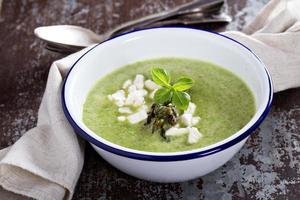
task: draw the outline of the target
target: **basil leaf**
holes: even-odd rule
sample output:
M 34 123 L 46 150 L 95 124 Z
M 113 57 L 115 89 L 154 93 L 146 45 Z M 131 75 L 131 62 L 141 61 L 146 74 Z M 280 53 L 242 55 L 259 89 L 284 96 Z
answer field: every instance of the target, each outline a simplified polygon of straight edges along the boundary
M 176 107 L 177 108 L 182 110 L 186 110 L 188 107 L 190 101 L 190 97 L 188 93 L 180 91 L 174 91 L 173 97 L 172 98 L 172 102 Z
M 161 86 L 166 87 L 170 87 L 171 77 L 169 73 L 165 70 L 161 68 L 153 68 L 151 71 L 152 78 L 155 83 Z
M 166 103 L 171 100 L 173 92 L 174 91 L 172 91 L 169 89 L 163 88 L 158 89 L 155 93 L 154 98 L 155 103 L 162 104 Z
M 186 77 L 183 77 L 179 79 L 174 83 L 173 88 L 174 90 L 179 91 L 184 91 L 192 87 L 194 83 L 194 80 L 190 78 Z

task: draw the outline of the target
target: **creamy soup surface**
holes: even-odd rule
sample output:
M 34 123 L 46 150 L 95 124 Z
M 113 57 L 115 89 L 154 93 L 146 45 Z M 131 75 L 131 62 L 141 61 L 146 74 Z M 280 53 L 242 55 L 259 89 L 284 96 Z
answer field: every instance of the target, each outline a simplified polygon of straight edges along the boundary
M 83 106 L 83 121 L 89 129 L 103 138 L 113 143 L 136 150 L 155 152 L 174 152 L 194 149 L 207 146 L 220 141 L 230 136 L 239 130 L 248 123 L 253 116 L 256 109 L 254 96 L 244 81 L 231 72 L 221 67 L 211 63 L 202 61 L 182 58 L 159 58 L 138 62 L 124 66 L 99 79 L 91 89 Z M 156 132 L 152 134 L 150 127 L 144 125 L 145 121 L 135 124 L 131 124 L 125 121 L 118 121 L 117 117 L 121 115 L 118 111 L 118 107 L 107 98 L 109 95 L 122 88 L 122 84 L 129 79 L 134 79 L 137 73 L 144 75 L 146 79 L 151 79 L 150 71 L 154 67 L 158 67 L 168 70 L 173 80 L 183 76 L 188 76 L 194 79 L 195 83 L 193 87 L 187 91 L 191 97 L 191 101 L 197 105 L 195 115 L 200 116 L 201 120 L 196 126 L 203 136 L 196 144 L 188 144 L 186 135 L 171 138 L 169 142 L 164 139 Z M 151 98 L 146 98 L 146 103 L 150 107 L 153 102 Z

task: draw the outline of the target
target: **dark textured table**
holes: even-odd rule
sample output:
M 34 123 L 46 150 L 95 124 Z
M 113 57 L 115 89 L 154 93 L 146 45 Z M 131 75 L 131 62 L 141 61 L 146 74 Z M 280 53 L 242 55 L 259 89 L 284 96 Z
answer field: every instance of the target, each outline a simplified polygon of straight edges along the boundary
M 300 89 L 293 89 L 275 95 L 273 108 L 265 121 L 236 156 L 219 169 L 199 179 L 183 183 L 165 184 L 153 183 L 133 178 L 115 169 L 98 156 L 91 147 L 87 146 L 85 156 L 85 164 L 73 199 L 223 199 L 300 199 Z M 0 21 L 0 132 L 0 147 L 4 148 L 12 144 L 29 129 L 35 126 L 37 119 L 37 112 L 45 86 L 48 72 L 51 63 L 62 56 L 43 49 L 43 43 L 36 39 L 33 34 L 33 30 L 36 26 L 58 24 L 73 24 L 83 26 L 101 33 L 123 22 L 173 7 L 188 0 L 73 0 L 3 0 Z M 232 30 L 239 29 L 253 18 L 258 11 L 268 0 L 228 0 L 227 11 L 233 16 L 234 21 L 226 27 L 203 27 L 217 30 L 228 29 Z

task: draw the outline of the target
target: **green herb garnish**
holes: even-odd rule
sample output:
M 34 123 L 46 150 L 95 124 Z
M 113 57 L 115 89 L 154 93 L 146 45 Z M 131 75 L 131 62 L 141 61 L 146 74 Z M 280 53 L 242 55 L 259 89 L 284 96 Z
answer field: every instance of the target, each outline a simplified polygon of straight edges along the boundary
M 157 104 L 154 103 L 151 107 L 150 111 L 148 112 L 148 116 L 146 121 L 145 124 L 146 125 L 152 124 L 152 132 L 153 134 L 156 130 L 160 130 L 160 135 L 167 141 L 169 141 L 169 139 L 165 136 L 166 128 L 170 128 L 172 126 L 176 125 L 178 116 L 178 114 L 175 108 L 172 104 L 165 105 Z
M 168 141 L 170 139 L 165 135 L 166 129 L 172 127 L 177 123 L 178 119 L 178 113 L 176 109 L 185 110 L 187 109 L 190 101 L 190 95 L 185 91 L 192 87 L 194 83 L 194 80 L 188 77 L 184 77 L 177 79 L 172 86 L 171 81 L 171 77 L 169 73 L 165 70 L 161 68 L 153 68 L 151 72 L 152 78 L 155 83 L 162 87 L 156 91 L 154 97 L 154 101 L 155 101 L 152 105 L 150 110 L 147 114 L 147 119 L 144 125 L 152 125 L 152 133 L 159 129 L 161 137 Z
M 190 101 L 190 97 L 188 93 L 184 92 L 192 87 L 194 83 L 194 80 L 188 77 L 185 77 L 179 78 L 172 86 L 171 81 L 171 77 L 169 73 L 164 69 L 160 68 L 153 68 L 151 72 L 152 78 L 154 82 L 162 87 L 155 92 L 154 99 L 155 103 L 167 105 L 167 104 L 171 103 L 178 109 L 182 110 L 186 110 L 188 107 Z

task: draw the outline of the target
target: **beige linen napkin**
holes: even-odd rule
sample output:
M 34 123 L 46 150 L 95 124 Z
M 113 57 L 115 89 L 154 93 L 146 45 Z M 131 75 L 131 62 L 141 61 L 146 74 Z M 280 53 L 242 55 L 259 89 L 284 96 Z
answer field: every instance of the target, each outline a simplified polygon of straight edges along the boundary
M 61 87 L 63 79 L 70 67 L 76 60 L 81 55 L 88 49 L 82 51 L 55 62 L 51 67 L 45 92 L 38 115 L 38 120 L 37 127 L 30 130 L 21 137 L 15 144 L 10 147 L 0 151 L 0 184 L 7 192 L 0 191 L 0 197 L 7 199 L 24 199 L 25 197 L 12 196 L 7 191 L 11 191 L 15 193 L 41 200 L 52 200 L 71 199 L 73 194 L 76 183 L 82 169 L 83 161 L 83 143 L 75 134 L 65 118 L 62 111 L 60 99 Z M 250 47 L 265 63 L 269 69 L 274 80 L 275 91 L 280 91 L 286 89 L 300 86 L 300 26 L 298 13 L 300 9 L 299 0 L 290 0 L 286 1 L 272 0 L 255 19 L 252 23 L 245 28 L 244 33 L 236 32 L 225 32 L 224 34 L 234 38 Z
M 257 54 L 266 65 L 270 72 L 273 80 L 275 93 L 283 90 L 300 86 L 300 0 L 272 0 L 265 6 L 254 20 L 254 21 L 244 28 L 243 32 L 230 31 L 223 34 L 233 38 L 248 46 L 251 50 Z
M 62 110 L 60 96 L 63 79 L 70 67 L 87 49 L 55 62 L 51 66 L 45 91 L 39 111 L 37 126 L 27 132 L 12 146 L 0 151 L 0 184 L 4 189 L 29 197 L 41 200 L 52 200 L 71 199 L 77 181 L 83 166 L 84 154 L 84 142 L 78 138 L 67 121 Z M 5 199 L 9 199 L 10 194 L 0 191 L 0 200 L 5 196 Z M 18 199 L 15 196 L 10 199 Z M 22 196 L 20 199 L 24 199 Z

